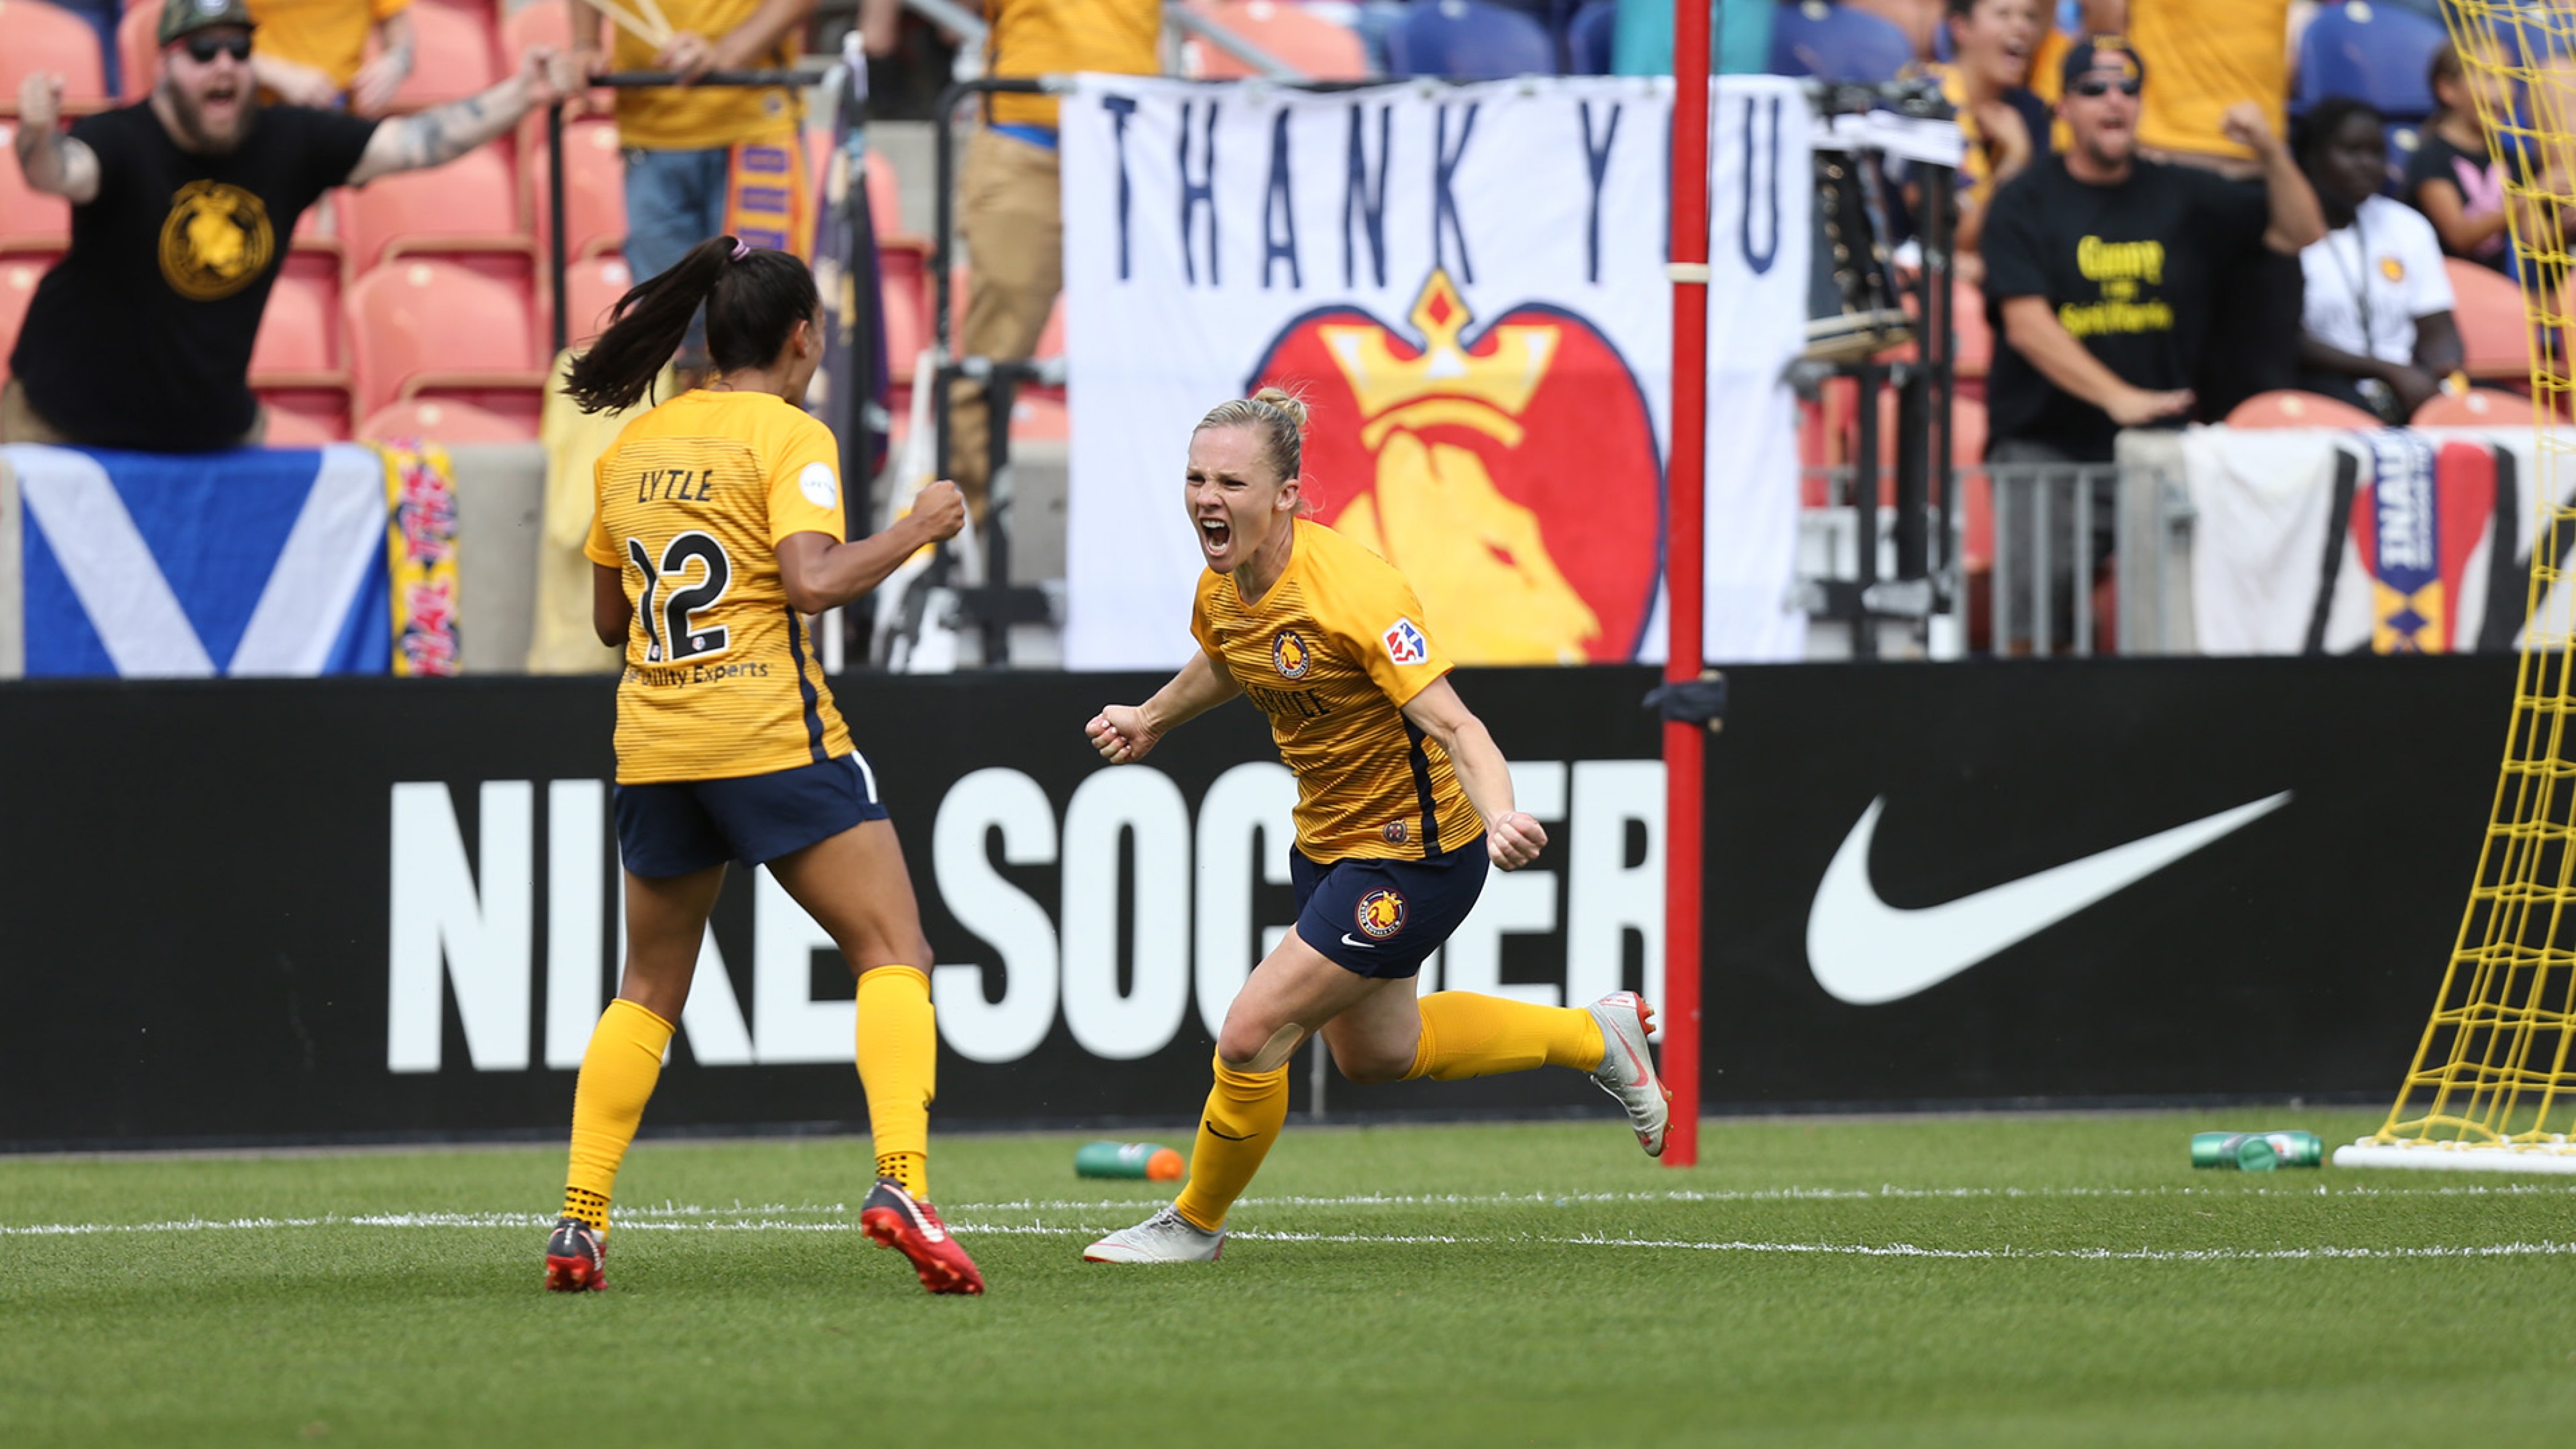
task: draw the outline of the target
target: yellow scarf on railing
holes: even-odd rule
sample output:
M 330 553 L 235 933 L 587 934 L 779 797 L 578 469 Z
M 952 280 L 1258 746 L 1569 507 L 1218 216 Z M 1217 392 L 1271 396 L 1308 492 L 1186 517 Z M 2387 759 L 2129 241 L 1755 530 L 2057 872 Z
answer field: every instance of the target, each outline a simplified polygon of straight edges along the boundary
M 786 251 L 806 260 L 812 258 L 813 208 L 800 135 L 792 128 L 762 139 L 738 143 L 730 148 L 725 231 L 755 247 Z

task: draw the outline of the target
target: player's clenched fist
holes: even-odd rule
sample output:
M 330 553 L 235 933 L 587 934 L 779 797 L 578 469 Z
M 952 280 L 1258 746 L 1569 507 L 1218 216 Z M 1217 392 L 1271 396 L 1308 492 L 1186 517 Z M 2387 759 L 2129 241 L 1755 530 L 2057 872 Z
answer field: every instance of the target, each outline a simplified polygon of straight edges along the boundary
M 957 535 L 965 524 L 966 510 L 962 492 L 952 480 L 940 479 L 924 487 L 913 503 L 910 514 L 919 524 L 930 541 L 944 541 Z
M 1535 817 L 1513 810 L 1488 823 L 1487 842 L 1489 857 L 1493 864 L 1504 870 L 1514 870 L 1535 860 L 1547 842 L 1546 832 Z
M 1106 707 L 1087 724 L 1086 733 L 1103 758 L 1116 765 L 1141 760 L 1154 746 L 1160 736 L 1145 725 L 1142 712 L 1138 707 L 1113 705 Z

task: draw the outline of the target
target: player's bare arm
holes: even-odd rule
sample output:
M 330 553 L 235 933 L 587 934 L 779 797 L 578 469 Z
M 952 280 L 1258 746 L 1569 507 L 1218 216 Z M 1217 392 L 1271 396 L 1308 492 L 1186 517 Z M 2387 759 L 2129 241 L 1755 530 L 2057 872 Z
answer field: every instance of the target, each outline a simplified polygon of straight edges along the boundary
M 1516 869 L 1533 861 L 1547 842 L 1546 832 L 1534 817 L 1516 810 L 1508 764 L 1483 722 L 1466 707 L 1446 677 L 1425 688 L 1403 707 L 1403 714 L 1446 752 L 1470 801 L 1485 820 L 1490 861 L 1504 870 Z
M 783 585 L 791 606 L 808 615 L 845 605 L 870 592 L 919 548 L 955 537 L 967 517 L 961 491 L 952 481 L 940 480 L 924 488 L 912 511 L 878 534 L 843 542 L 818 532 L 794 533 L 775 547 Z
M 61 197 L 78 206 L 96 199 L 100 182 L 99 162 L 93 149 L 58 128 L 65 85 L 61 75 L 37 71 L 22 78 L 19 95 L 20 121 L 13 146 L 24 178 L 32 191 Z
M 1116 765 L 1142 760 L 1170 730 L 1240 694 L 1242 688 L 1232 675 L 1203 652 L 1194 655 L 1170 682 L 1140 706 L 1107 706 L 1086 725 L 1086 733 L 1103 758 Z
M 444 164 L 507 132 L 532 109 L 546 105 L 577 89 L 580 80 L 569 57 L 542 46 L 525 51 L 517 74 L 474 96 L 379 125 L 346 182 L 357 186 L 386 175 Z

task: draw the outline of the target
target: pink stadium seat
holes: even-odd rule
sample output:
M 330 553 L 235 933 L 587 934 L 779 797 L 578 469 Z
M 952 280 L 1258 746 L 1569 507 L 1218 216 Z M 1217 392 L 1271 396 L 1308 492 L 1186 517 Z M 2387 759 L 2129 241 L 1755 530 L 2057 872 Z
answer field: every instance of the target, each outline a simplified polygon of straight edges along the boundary
M 623 187 L 624 163 L 615 123 L 604 118 L 571 123 L 565 127 L 567 257 L 578 258 L 621 249 L 626 227 Z M 550 215 L 548 191 L 549 160 L 541 132 L 535 147 L 527 156 L 527 213 L 539 258 L 547 255 Z
M 445 445 L 525 442 L 537 437 L 535 429 L 525 421 L 454 399 L 414 399 L 389 405 L 374 412 L 356 430 L 361 441 L 384 442 L 399 439 L 419 439 Z
M 159 61 L 157 29 L 162 9 L 161 0 L 133 0 L 120 17 L 116 39 L 120 60 L 120 102 L 129 103 L 145 99 L 157 80 Z
M 2529 330 L 2520 288 L 2512 281 L 2481 265 L 2454 258 L 2446 260 L 2447 274 L 2455 294 L 2454 316 L 2464 345 L 2464 369 L 2473 379 L 2523 381 L 2529 376 Z
M 2440 392 L 2416 410 L 2409 422 L 2418 427 L 2441 426 L 2490 427 L 2528 426 L 2537 419 L 2532 400 L 2519 394 L 2490 388 L 2473 388 L 2460 395 Z
M 621 256 L 607 253 L 568 263 L 566 278 L 566 334 L 569 346 L 581 347 L 605 330 L 610 310 L 633 285 L 632 273 Z M 551 340 L 551 318 L 540 314 L 541 348 Z
M 28 190 L 21 169 L 13 157 L 0 157 L 0 256 L 27 253 L 58 253 L 68 248 L 71 209 L 64 199 Z M 14 141 L 15 125 L 0 123 L 0 147 Z
M 899 175 L 893 163 L 882 150 L 871 148 L 866 154 L 866 186 L 873 232 L 880 238 L 904 234 Z
M 528 295 L 512 285 L 444 261 L 411 258 L 382 266 L 359 278 L 344 302 L 361 413 L 370 415 L 390 403 L 428 394 L 457 398 L 526 419 L 532 429 L 545 378 L 534 340 Z
M 313 447 L 344 440 L 347 434 L 345 413 L 335 414 L 325 411 L 305 411 L 287 397 L 262 394 L 267 420 L 264 443 L 271 448 L 294 448 Z
M 1352 29 L 1285 0 L 1190 0 L 1188 9 L 1314 80 L 1364 80 L 1371 77 L 1365 45 Z M 1257 71 L 1211 42 L 1194 37 L 1183 43 L 1184 72 L 1200 79 L 1232 79 L 1253 76 Z
M 52 72 L 62 76 L 65 83 L 64 107 L 68 111 L 94 110 L 107 100 L 98 34 L 81 18 L 44 0 L 0 0 L 0 115 L 16 115 L 21 82 L 29 73 Z
M 249 374 L 254 385 L 309 386 L 322 379 L 345 382 L 333 291 L 309 278 L 281 273 L 271 292 L 254 345 Z
M 444 166 L 395 174 L 344 193 L 340 214 L 351 270 L 361 272 L 397 257 L 434 255 L 497 276 L 527 280 L 534 274 L 534 246 L 520 226 L 508 161 L 500 145 L 484 146 Z
M 12 258 L 0 260 L 0 380 L 8 376 L 8 356 L 13 347 L 38 283 L 50 265 L 51 259 Z
M 2375 415 L 2337 400 L 2315 394 L 2290 390 L 2279 390 L 2258 394 L 2239 404 L 2225 420 L 2227 426 L 2237 428 L 2334 428 L 2375 430 L 2384 425 Z
M 396 111 L 412 111 L 461 99 L 488 88 L 500 78 L 496 68 L 495 25 L 488 11 L 463 9 L 443 4 L 424 4 L 411 7 L 416 48 L 414 70 L 397 91 L 392 104 Z
M 887 325 L 889 379 L 900 387 L 912 383 L 918 354 L 929 345 L 934 302 L 929 289 L 927 244 L 898 243 L 890 238 L 880 249 L 881 290 Z

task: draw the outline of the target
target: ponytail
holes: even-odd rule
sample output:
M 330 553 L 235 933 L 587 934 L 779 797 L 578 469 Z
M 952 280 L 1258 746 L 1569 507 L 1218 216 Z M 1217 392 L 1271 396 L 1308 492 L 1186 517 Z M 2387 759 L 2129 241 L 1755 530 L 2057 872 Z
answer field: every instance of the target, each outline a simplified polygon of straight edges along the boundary
M 700 306 L 706 308 L 709 355 L 719 373 L 761 367 L 775 360 L 786 346 L 796 324 L 816 317 L 821 297 L 805 263 L 782 251 L 749 249 L 731 236 L 718 236 L 696 245 L 673 267 L 627 291 L 613 310 L 609 327 L 588 350 L 573 359 L 566 383 L 566 394 L 586 413 L 624 410 L 643 398 L 661 369 L 679 349 Z

